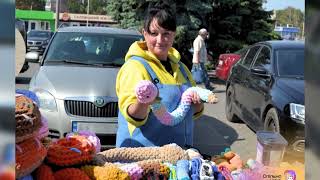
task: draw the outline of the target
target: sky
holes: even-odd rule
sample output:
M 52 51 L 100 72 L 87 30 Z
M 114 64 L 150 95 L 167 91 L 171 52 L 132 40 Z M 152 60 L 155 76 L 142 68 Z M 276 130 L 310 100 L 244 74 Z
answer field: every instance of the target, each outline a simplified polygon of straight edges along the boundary
M 276 9 L 274 10 L 284 9 L 289 6 L 299 9 L 303 11 L 305 11 L 305 0 L 267 0 L 267 3 L 262 6 L 265 8 L 267 9 L 265 10 L 269 10 Z

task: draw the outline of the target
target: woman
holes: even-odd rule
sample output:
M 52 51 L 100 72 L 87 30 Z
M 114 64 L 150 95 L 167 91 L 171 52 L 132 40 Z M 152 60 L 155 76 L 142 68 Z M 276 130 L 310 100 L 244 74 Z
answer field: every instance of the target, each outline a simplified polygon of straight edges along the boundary
M 145 19 L 144 26 L 142 32 L 146 41 L 136 42 L 132 44 L 127 53 L 125 58 L 126 62 L 121 68 L 117 77 L 116 90 L 119 101 L 119 113 L 117 138 L 116 147 L 160 146 L 171 143 L 175 143 L 183 147 L 193 146 L 193 119 L 199 117 L 202 113 L 204 107 L 200 100 L 200 97 L 195 93 L 192 94 L 192 99 L 193 105 L 183 121 L 175 126 L 167 126 L 160 123 L 150 109 L 150 104 L 143 104 L 138 101 L 135 94 L 135 86 L 142 80 L 150 80 L 157 86 L 162 105 L 163 103 L 170 112 L 176 109 L 179 103 L 181 95 L 188 87 L 195 86 L 195 83 L 190 72 L 186 66 L 180 62 L 180 53 L 172 47 L 175 35 L 176 27 L 176 21 L 175 16 L 168 5 L 162 4 L 157 4 L 149 7 L 148 13 Z

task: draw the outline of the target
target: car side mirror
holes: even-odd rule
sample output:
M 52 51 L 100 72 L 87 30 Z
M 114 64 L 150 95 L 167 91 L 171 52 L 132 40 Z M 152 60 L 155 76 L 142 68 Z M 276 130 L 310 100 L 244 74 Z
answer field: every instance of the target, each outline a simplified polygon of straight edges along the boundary
M 40 56 L 39 58 L 39 53 L 37 52 L 28 52 L 25 56 L 25 60 L 28 62 L 32 62 L 36 63 L 39 62 Z
M 263 67 L 254 67 L 250 69 L 250 70 L 252 74 L 266 78 L 269 78 L 270 76 L 269 72 Z

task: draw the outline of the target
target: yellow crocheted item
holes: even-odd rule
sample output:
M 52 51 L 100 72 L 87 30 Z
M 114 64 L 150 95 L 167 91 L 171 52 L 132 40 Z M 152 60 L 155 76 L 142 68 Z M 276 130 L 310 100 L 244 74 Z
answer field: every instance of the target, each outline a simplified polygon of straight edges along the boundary
M 90 178 L 90 179 L 101 180 L 130 180 L 129 174 L 128 173 L 123 171 L 115 165 L 108 164 L 108 165 L 103 167 L 99 166 L 91 166 L 89 165 L 81 167 L 81 170 L 85 172 Z

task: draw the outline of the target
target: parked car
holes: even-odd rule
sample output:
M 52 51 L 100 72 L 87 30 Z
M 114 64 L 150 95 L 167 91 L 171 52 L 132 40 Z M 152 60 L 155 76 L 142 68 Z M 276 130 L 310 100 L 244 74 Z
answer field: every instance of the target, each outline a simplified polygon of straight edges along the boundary
M 216 76 L 220 79 L 225 81 L 228 78 L 231 67 L 239 60 L 242 54 L 246 53 L 247 49 L 248 48 L 243 48 L 233 53 L 229 53 L 221 54 L 219 56 L 218 64 L 216 68 Z
M 28 32 L 27 37 L 27 50 L 28 52 L 33 51 L 40 52 L 38 53 L 43 54 L 53 34 L 53 32 L 41 30 L 32 30 Z
M 125 55 L 131 44 L 135 41 L 141 40 L 144 37 L 137 31 L 103 27 L 64 27 L 58 29 L 49 44 L 40 63 L 40 69 L 32 78 L 30 84 L 30 90 L 36 94 L 40 101 L 40 112 L 48 120 L 49 126 L 50 137 L 55 138 L 63 137 L 67 133 L 72 131 L 89 130 L 96 133 L 104 146 L 114 146 L 117 129 L 118 101 L 115 90 L 116 77 L 118 72 L 124 61 Z
M 233 67 L 230 75 L 226 83 L 226 116 L 229 121 L 234 121 L 241 120 L 254 130 L 266 130 L 278 132 L 284 136 L 289 143 L 288 150 L 289 155 L 292 153 L 302 157 L 304 153 L 305 138 L 304 134 L 305 124 L 304 87 L 304 42 L 290 41 L 267 41 L 255 44 L 249 47 L 247 52 L 241 56 L 241 59 Z

